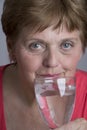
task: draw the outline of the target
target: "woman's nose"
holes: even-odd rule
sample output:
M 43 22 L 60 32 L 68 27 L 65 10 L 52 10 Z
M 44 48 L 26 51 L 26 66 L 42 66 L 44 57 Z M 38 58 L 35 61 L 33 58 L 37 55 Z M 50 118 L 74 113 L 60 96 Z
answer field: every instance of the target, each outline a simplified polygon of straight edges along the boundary
M 56 67 L 60 64 L 59 60 L 58 56 L 59 57 L 57 53 L 55 51 L 51 52 L 47 52 L 49 53 L 44 56 L 43 64 L 45 67 L 49 67 L 52 68 Z

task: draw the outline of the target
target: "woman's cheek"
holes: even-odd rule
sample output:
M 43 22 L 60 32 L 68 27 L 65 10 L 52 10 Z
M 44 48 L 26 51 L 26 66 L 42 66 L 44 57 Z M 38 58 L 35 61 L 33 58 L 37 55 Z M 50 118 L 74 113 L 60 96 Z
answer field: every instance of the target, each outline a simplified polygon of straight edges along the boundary
M 66 59 L 64 61 L 62 66 L 67 72 L 74 73 L 77 67 L 79 61 L 79 57 L 77 56 L 71 56 Z
M 42 60 L 39 58 L 33 58 L 30 60 L 29 58 L 28 62 L 29 61 L 27 64 L 30 69 L 30 71 L 35 72 L 39 70 L 37 69 L 40 69 L 42 65 Z

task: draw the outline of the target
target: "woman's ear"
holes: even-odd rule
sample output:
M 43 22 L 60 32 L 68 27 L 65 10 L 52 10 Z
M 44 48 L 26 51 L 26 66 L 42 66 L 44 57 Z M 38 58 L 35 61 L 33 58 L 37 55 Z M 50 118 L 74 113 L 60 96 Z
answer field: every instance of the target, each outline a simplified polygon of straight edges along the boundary
M 9 54 L 10 62 L 16 62 L 15 52 L 14 45 L 14 41 L 12 40 L 8 37 L 6 37 L 7 47 L 8 52 Z

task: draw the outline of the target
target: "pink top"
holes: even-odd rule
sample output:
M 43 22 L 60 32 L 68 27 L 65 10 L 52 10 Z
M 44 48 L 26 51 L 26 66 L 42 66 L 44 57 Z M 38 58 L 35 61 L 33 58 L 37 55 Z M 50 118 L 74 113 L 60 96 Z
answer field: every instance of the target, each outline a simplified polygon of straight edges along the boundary
M 6 130 L 5 120 L 4 115 L 4 111 L 3 98 L 3 88 L 2 84 L 3 80 L 3 72 L 5 67 L 0 67 L 0 130 Z
M 72 120 L 76 119 L 77 118 L 83 118 L 87 119 L 87 72 L 81 70 L 77 70 L 76 75 L 76 97 L 75 108 L 72 116 Z M 2 84 L 3 72 L 6 66 L 2 66 L 4 67 L 0 67 L 0 130 L 6 130 L 6 126 L 5 122 L 4 113 L 3 98 L 3 86 Z M 44 109 L 43 112 L 48 120 L 50 125 L 53 125 L 54 128 L 55 126 L 52 121 L 52 120 L 48 118 L 49 114 L 49 112 L 47 113 L 46 114 Z M 47 107 L 46 108 L 47 110 Z

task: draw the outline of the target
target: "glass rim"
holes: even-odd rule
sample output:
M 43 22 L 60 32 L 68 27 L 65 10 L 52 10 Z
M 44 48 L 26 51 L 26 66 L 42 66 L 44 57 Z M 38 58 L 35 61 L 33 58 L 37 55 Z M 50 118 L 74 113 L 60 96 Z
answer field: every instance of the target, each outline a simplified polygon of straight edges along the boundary
M 74 76 L 56 76 L 58 75 L 53 76 L 49 76 L 37 75 L 35 79 L 35 81 L 38 80 L 50 80 L 63 79 L 61 78 L 67 79 L 71 79 L 76 80 L 76 77 Z

